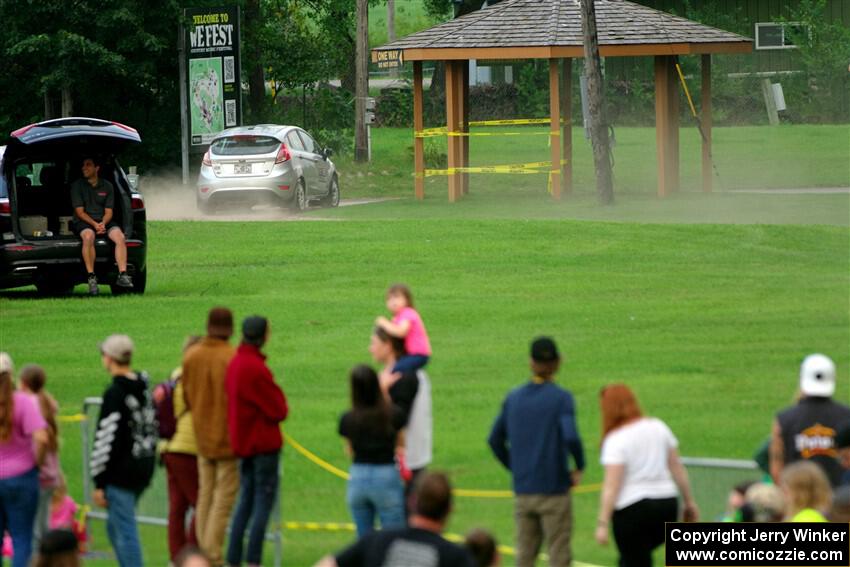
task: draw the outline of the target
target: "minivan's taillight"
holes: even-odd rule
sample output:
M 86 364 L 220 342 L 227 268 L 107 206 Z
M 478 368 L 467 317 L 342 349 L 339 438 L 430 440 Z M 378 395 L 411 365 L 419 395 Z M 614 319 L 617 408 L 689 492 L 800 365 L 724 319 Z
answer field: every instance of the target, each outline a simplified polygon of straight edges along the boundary
M 145 205 L 143 199 L 140 195 L 133 195 L 131 198 L 131 208 L 134 210 L 144 209 Z
M 0 214 L 7 215 L 11 214 L 11 206 L 8 198 L 0 199 Z
M 204 155 L 202 161 L 202 165 L 208 166 L 212 166 L 212 164 L 210 154 L 210 150 L 207 150 Z
M 285 143 L 281 143 L 281 145 L 275 160 L 275 164 L 283 163 L 291 159 L 291 155 Z

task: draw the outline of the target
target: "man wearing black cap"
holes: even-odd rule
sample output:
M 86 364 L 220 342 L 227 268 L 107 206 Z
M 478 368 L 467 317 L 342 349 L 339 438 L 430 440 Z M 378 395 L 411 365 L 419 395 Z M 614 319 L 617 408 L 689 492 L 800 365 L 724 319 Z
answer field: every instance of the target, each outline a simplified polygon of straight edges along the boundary
M 572 515 L 569 489 L 579 483 L 584 466 L 584 454 L 575 419 L 575 404 L 571 393 L 553 383 L 560 364 L 560 356 L 553 340 L 547 337 L 539 337 L 532 342 L 530 364 L 533 375 L 529 382 L 512 390 L 503 403 L 502 410 L 492 428 L 488 442 L 496 457 L 512 474 L 515 497 L 516 567 L 533 567 L 544 538 L 548 541 L 549 565 L 568 567 L 571 563 L 571 549 Z M 571 471 L 568 463 L 570 454 L 574 458 L 576 470 Z
M 268 320 L 259 316 L 251 316 L 244 320 L 242 328 L 242 341 L 227 369 L 225 384 L 228 411 L 227 420 L 230 438 L 234 453 L 240 460 L 240 491 L 239 500 L 231 521 L 231 533 L 226 558 L 228 565 L 242 565 L 243 558 L 249 566 L 260 565 L 266 526 L 272 509 L 277 498 L 280 454 L 283 443 L 279 424 L 286 419 L 288 412 L 287 400 L 265 362 L 266 356 L 260 351 L 268 340 L 270 332 Z M 248 544 L 243 553 L 243 536 L 250 522 Z

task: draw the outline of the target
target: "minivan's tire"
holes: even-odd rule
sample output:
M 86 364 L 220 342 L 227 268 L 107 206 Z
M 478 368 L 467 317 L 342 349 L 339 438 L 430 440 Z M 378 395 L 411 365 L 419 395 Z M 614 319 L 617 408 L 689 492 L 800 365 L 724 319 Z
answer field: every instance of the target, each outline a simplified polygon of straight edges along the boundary
M 338 177 L 334 176 L 331 181 L 329 188 L 328 195 L 322 199 L 322 204 L 327 207 L 338 207 L 340 200 L 340 193 L 338 181 Z
M 303 179 L 299 179 L 297 183 L 296 191 L 294 198 L 293 208 L 298 212 L 302 212 L 307 210 L 309 206 L 309 201 L 307 197 L 305 185 Z
M 145 269 L 135 273 L 132 277 L 133 284 L 133 288 L 125 288 L 116 284 L 111 284 L 110 287 L 112 295 L 139 294 L 144 294 L 146 287 L 146 267 Z
M 68 294 L 74 289 L 74 284 L 63 280 L 40 280 L 35 282 L 35 286 L 40 294 L 46 296 L 59 296 Z

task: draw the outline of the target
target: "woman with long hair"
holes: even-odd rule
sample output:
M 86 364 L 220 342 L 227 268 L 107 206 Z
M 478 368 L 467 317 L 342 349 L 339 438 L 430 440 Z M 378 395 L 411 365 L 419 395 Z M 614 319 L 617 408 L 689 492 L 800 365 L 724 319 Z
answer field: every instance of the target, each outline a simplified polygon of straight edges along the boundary
M 404 425 L 404 415 L 397 407 L 387 402 L 381 391 L 377 374 L 368 365 L 358 365 L 351 370 L 350 376 L 352 408 L 340 417 L 338 433 L 346 439 L 347 450 L 353 459 L 347 491 L 347 501 L 357 529 L 358 537 L 362 537 L 373 530 L 376 516 L 380 519 L 382 529 L 405 526 L 404 493 L 402 481 L 395 462 L 396 448 L 404 445 L 401 430 Z
M 26 393 L 14 390 L 12 381 L 14 369 L 11 358 L 5 353 L 0 353 L 0 534 L 8 530 L 11 536 L 14 550 L 12 567 L 25 567 L 30 561 L 34 523 L 39 499 L 39 465 L 43 460 L 48 442 L 47 424 L 42 416 L 35 399 Z
M 634 393 L 626 385 L 614 384 L 603 388 L 600 397 L 602 424 L 602 439 L 601 462 L 604 467 L 604 478 L 596 536 L 597 543 L 607 544 L 610 522 L 620 555 L 619 567 L 650 567 L 652 563 L 652 551 L 665 541 L 665 522 L 677 521 L 677 497 L 680 492 L 684 502 L 684 521 L 697 521 L 698 511 L 692 495 L 687 474 L 678 453 L 678 441 L 668 427 L 658 418 L 644 417 Z

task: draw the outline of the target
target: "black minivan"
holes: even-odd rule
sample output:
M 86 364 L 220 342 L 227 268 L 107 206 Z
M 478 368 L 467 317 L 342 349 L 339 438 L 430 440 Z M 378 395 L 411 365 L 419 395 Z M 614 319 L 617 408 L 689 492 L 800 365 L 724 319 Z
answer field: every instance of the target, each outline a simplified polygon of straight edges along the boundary
M 91 118 L 62 118 L 33 124 L 12 132 L 8 145 L 0 148 L 0 290 L 34 284 L 40 292 L 51 295 L 69 293 L 75 285 L 87 281 L 81 254 L 81 240 L 70 231 L 73 209 L 71 204 L 70 185 L 82 176 L 81 167 L 83 159 L 94 156 L 100 164 L 99 177 L 111 182 L 116 190 L 114 217 L 126 236 L 128 269 L 133 281 L 133 288 L 123 288 L 114 284 L 118 274 L 112 242 L 104 236 L 96 239 L 95 271 L 99 281 L 111 284 L 112 293 L 144 293 L 146 285 L 146 214 L 143 198 L 132 186 L 115 157 L 127 145 L 140 143 L 140 136 L 134 128 L 115 122 Z

